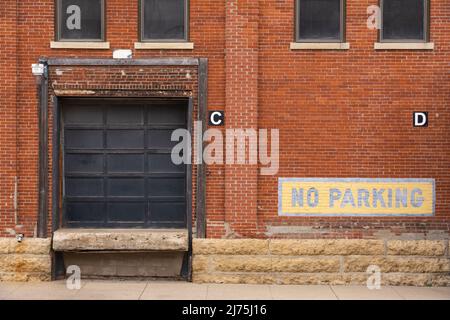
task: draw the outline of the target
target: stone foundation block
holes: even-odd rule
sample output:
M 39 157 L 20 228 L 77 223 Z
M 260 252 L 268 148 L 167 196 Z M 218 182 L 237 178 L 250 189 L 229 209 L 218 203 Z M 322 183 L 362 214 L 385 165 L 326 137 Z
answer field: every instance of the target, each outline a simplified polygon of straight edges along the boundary
M 363 272 L 367 270 L 368 266 L 373 265 L 379 266 L 382 272 L 394 272 L 417 273 L 425 273 L 450 272 L 450 260 L 446 258 L 406 257 L 393 256 L 350 256 L 344 258 L 344 272 Z
M 263 255 L 268 254 L 269 250 L 269 240 L 249 239 L 231 239 L 227 240 L 219 239 L 193 239 L 193 250 L 196 254 L 221 255 Z
M 7 254 L 11 253 L 22 254 L 49 254 L 51 246 L 51 238 L 44 239 L 36 238 L 26 238 L 21 241 L 23 242 L 19 242 L 14 238 L 0 238 L 0 254 Z
M 314 256 L 310 257 L 272 257 L 272 266 L 271 270 L 274 272 L 295 272 L 310 273 L 339 272 L 340 268 L 340 258 L 336 256 L 331 256 L 327 257 L 325 256 L 317 257 Z
M 15 272 L 19 273 L 28 272 L 50 272 L 51 266 L 51 262 L 50 255 L 42 255 L 20 254 L 0 254 L 0 270 L 6 272 Z
M 51 239 L 30 238 L 26 238 L 19 242 L 14 238 L 0 238 L 0 281 L 49 281 L 51 277 L 51 258 L 50 254 L 51 244 Z
M 195 239 L 193 250 L 193 281 L 209 283 L 261 283 L 311 285 L 327 284 L 338 285 L 366 285 L 370 274 L 366 273 L 369 266 L 374 265 L 381 268 L 381 285 L 438 286 L 450 286 L 450 263 L 447 240 L 430 241 L 426 240 L 377 240 L 345 239 L 331 240 L 327 239 L 313 240 L 283 239 L 256 240 L 251 239 Z
M 332 240 L 287 240 L 282 239 L 278 240 L 270 240 L 270 252 L 274 255 L 376 255 L 384 253 L 384 243 L 380 240 L 348 240 L 344 239 Z
M 431 256 L 443 256 L 445 253 L 445 241 L 432 241 L 428 240 L 410 241 L 403 241 L 393 240 L 387 242 L 387 255 L 408 255 Z

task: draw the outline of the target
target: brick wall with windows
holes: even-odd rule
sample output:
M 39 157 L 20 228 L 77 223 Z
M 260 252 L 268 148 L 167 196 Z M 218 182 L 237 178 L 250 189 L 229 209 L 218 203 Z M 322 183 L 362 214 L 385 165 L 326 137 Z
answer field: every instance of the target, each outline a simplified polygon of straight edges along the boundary
M 2 58 L 2 86 L 11 90 L 2 91 L 2 111 L 4 115 L 2 122 L 2 165 L 1 169 L 2 189 L 2 209 L 0 217 L 0 236 L 11 236 L 9 229 L 15 227 L 13 204 L 15 168 L 15 149 L 17 143 L 18 153 L 18 224 L 23 226 L 20 230 L 28 238 L 36 235 L 38 204 L 38 102 L 35 79 L 31 72 L 31 64 L 37 62 L 40 57 L 95 58 L 111 58 L 114 49 L 133 48 L 135 42 L 139 41 L 138 32 L 138 1 L 107 0 L 106 9 L 107 22 L 106 29 L 106 40 L 110 42 L 112 48 L 108 50 L 76 49 L 50 49 L 50 42 L 55 40 L 54 25 L 54 1 L 19 1 L 7 0 L 1 6 L 1 13 L 8 19 L 2 19 L 1 26 L 2 43 L 0 51 Z M 225 3 L 205 1 L 191 1 L 190 20 L 190 40 L 198 44 L 194 50 L 133 50 L 133 58 L 164 57 L 207 57 L 209 63 L 208 104 L 222 109 L 225 103 L 224 42 Z M 213 202 L 208 198 L 208 206 L 211 217 L 223 215 L 223 177 L 208 180 L 208 188 L 214 195 Z M 17 100 L 18 116 L 14 116 Z M 20 74 L 16 86 L 16 73 Z M 15 136 L 16 127 L 18 132 L 17 140 Z
M 133 49 L 133 58 L 160 57 L 208 57 L 208 109 L 226 111 L 226 127 L 280 128 L 280 170 L 277 176 L 259 176 L 254 167 L 208 166 L 206 188 L 207 237 L 371 238 L 402 237 L 423 238 L 448 237 L 450 226 L 450 82 L 449 71 L 450 49 L 450 7 L 447 0 L 430 0 L 429 39 L 435 45 L 433 50 L 376 50 L 373 44 L 379 41 L 378 31 L 367 29 L 367 7 L 379 1 L 345 0 L 345 41 L 351 45 L 346 49 L 298 50 L 289 48 L 295 40 L 295 1 L 262 0 L 258 1 L 243 0 L 223 1 L 189 0 L 189 41 L 194 44 L 194 49 L 134 49 L 139 39 L 138 1 L 106 0 L 105 39 L 109 44 L 109 49 L 79 49 L 49 48 L 54 39 L 55 0 L 3 0 L 0 6 L 0 82 L 1 86 L 0 155 L 0 236 L 11 236 L 10 230 L 22 225 L 21 231 L 28 237 L 35 235 L 38 209 L 38 103 L 35 80 L 29 67 L 41 57 L 88 58 L 111 58 L 114 49 Z M 278 217 L 277 212 L 277 177 L 325 177 L 436 178 L 436 214 L 432 217 L 322 217 Z M 413 111 L 429 111 L 429 128 L 412 128 Z M 14 184 L 18 176 L 17 222 L 14 207 Z
M 277 206 L 277 186 L 275 177 L 260 177 L 258 182 L 259 220 L 262 234 L 280 237 L 325 238 L 341 237 L 350 238 L 371 238 L 405 236 L 418 237 L 449 236 L 450 203 L 447 197 L 450 193 L 450 82 L 448 65 L 449 55 L 450 6 L 444 1 L 430 1 L 430 41 L 435 43 L 435 50 L 374 50 L 374 43 L 378 41 L 378 30 L 369 30 L 366 25 L 366 8 L 378 1 L 347 1 L 346 18 L 346 41 L 350 43 L 350 50 L 287 50 L 286 46 L 293 38 L 293 2 L 269 1 L 260 6 L 259 69 L 259 127 L 280 127 L 280 177 L 341 177 L 416 178 L 432 177 L 436 179 L 436 216 L 428 218 L 377 217 L 369 218 L 330 217 L 326 218 L 289 218 L 276 216 Z M 424 130 L 412 127 L 412 112 L 428 109 L 431 125 Z M 302 226 L 296 229 L 280 228 L 281 232 L 273 235 L 271 226 L 287 226 Z

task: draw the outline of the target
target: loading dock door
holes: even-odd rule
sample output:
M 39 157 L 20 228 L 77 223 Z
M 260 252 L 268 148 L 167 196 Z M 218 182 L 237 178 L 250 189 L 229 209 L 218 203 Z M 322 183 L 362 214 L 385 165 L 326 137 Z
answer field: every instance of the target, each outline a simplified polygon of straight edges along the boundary
M 171 142 L 171 134 L 174 129 L 186 127 L 188 102 L 178 100 L 142 102 L 136 101 L 94 100 L 70 99 L 63 102 L 62 132 L 63 136 L 63 225 L 67 227 L 94 227 L 125 228 L 129 227 L 162 228 L 186 228 L 186 165 L 174 165 L 171 159 L 171 149 L 176 142 Z

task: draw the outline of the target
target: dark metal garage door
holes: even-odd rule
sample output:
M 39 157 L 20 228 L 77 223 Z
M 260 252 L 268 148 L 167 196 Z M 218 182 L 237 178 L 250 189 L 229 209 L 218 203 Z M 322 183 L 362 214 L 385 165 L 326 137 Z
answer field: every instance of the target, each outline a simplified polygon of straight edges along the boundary
M 184 101 L 149 101 L 79 100 L 66 100 L 63 104 L 63 196 L 63 222 L 66 227 L 136 227 L 181 228 L 186 227 L 186 165 L 174 165 L 171 159 L 171 148 L 177 142 L 171 142 L 171 134 L 174 129 L 186 128 L 188 107 L 188 103 Z

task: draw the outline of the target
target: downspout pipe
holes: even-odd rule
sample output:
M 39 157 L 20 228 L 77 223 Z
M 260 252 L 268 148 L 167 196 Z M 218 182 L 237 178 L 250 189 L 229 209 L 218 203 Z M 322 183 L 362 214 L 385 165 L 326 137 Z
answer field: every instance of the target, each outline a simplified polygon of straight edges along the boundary
M 44 66 L 44 70 L 43 74 L 37 77 L 38 107 L 38 117 L 39 123 L 38 127 L 39 135 L 39 143 L 38 170 L 39 174 L 38 187 L 39 192 L 38 203 L 37 235 L 40 238 L 47 238 L 48 210 L 48 65 L 46 59 L 39 59 L 39 63 Z

